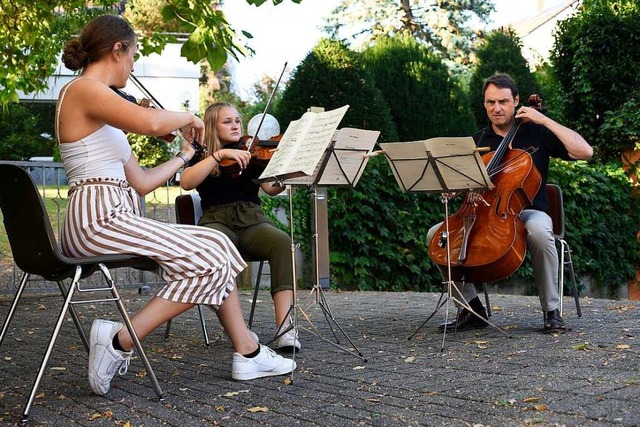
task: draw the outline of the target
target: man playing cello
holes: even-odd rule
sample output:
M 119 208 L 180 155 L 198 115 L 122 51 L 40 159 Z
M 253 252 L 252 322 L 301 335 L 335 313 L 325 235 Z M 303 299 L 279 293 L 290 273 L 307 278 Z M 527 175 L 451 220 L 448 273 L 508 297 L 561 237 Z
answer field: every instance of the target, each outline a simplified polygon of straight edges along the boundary
M 545 189 L 550 161 L 552 157 L 568 160 L 587 160 L 593 155 L 593 149 L 578 133 L 556 122 L 543 114 L 535 108 L 523 106 L 516 110 L 520 101 L 518 89 L 514 80 L 508 74 L 495 74 L 485 80 L 483 87 L 484 105 L 490 124 L 473 135 L 477 147 L 489 147 L 491 151 L 495 151 L 509 131 L 516 119 L 523 119 L 509 148 L 529 149 L 535 166 L 541 174 L 542 180 L 540 187 L 531 204 L 523 209 L 520 216 L 526 230 L 526 244 L 531 253 L 532 267 L 541 305 L 544 315 L 544 330 L 548 332 L 566 329 L 566 325 L 559 311 L 558 274 L 558 255 L 553 234 L 552 221 L 547 213 L 548 203 Z M 455 292 L 460 290 L 463 298 L 478 316 L 463 307 L 458 313 L 457 318 L 439 327 L 449 330 L 461 330 L 486 327 L 487 313 L 478 296 L 473 283 L 465 282 L 454 287 Z M 440 225 L 430 228 L 427 237 L 427 242 L 431 241 Z

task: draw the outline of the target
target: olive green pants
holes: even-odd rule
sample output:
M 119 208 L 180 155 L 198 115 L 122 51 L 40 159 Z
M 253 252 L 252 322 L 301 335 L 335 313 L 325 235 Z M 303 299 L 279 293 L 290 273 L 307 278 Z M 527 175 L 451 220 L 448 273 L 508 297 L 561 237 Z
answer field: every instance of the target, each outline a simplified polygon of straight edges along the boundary
M 228 236 L 242 254 L 249 255 L 256 258 L 268 260 L 270 269 L 271 294 L 285 290 L 293 290 L 293 280 L 291 252 L 291 241 L 289 235 L 277 228 L 265 214 L 260 206 L 250 202 L 236 202 L 226 205 L 214 206 L 206 210 L 198 224 L 221 231 Z

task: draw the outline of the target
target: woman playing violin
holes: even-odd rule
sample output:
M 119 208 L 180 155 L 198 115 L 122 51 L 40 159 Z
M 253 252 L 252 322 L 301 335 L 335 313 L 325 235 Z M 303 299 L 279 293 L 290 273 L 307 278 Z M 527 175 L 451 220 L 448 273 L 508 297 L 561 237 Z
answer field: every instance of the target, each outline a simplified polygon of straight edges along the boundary
M 483 86 L 484 106 L 490 123 L 487 127 L 475 133 L 473 137 L 477 147 L 488 147 L 494 152 L 517 119 L 523 119 L 513 139 L 511 149 L 531 149 L 533 163 L 541 175 L 542 182 L 530 205 L 523 209 L 520 216 L 526 230 L 526 243 L 531 255 L 532 267 L 543 315 L 543 330 L 547 332 L 561 331 L 567 328 L 559 310 L 558 275 L 558 255 L 554 240 L 551 217 L 547 214 L 548 204 L 545 187 L 551 157 L 567 160 L 587 160 L 593 155 L 592 147 L 576 132 L 546 116 L 536 109 L 526 106 L 518 108 L 520 99 L 518 89 L 514 80 L 508 74 L 496 74 L 486 79 Z M 442 328 L 461 330 L 488 326 L 479 317 L 487 319 L 487 313 L 476 293 L 474 283 L 467 282 L 456 286 L 462 290 L 463 301 L 467 301 L 477 316 L 463 308 L 453 322 L 441 325 Z M 438 226 L 430 228 L 427 237 L 429 243 L 434 236 Z
M 180 181 L 181 187 L 186 190 L 196 188 L 202 200 L 203 215 L 198 224 L 224 232 L 242 253 L 269 261 L 271 276 L 271 293 L 274 304 L 276 325 L 285 329 L 291 324 L 288 315 L 293 297 L 293 285 L 291 257 L 291 241 L 288 234 L 278 229 L 262 210 L 259 194 L 260 189 L 272 196 L 282 192 L 285 187 L 275 186 L 271 183 L 258 184 L 253 181 L 261 174 L 261 168 L 254 166 L 250 152 L 246 150 L 241 142 L 242 132 L 242 119 L 237 109 L 229 103 L 220 102 L 210 105 L 205 112 L 205 138 L 203 142 L 209 154 L 204 157 L 196 155 L 182 173 Z M 302 348 L 295 331 L 291 329 L 273 342 L 272 347 L 284 351 L 297 351 Z M 240 168 L 241 173 L 225 173 L 219 163 L 234 160 Z
M 60 240 L 64 254 L 71 257 L 111 254 L 133 254 L 151 258 L 159 264 L 161 277 L 167 283 L 131 320 L 136 333 L 141 339 L 167 321 L 197 304 L 207 303 L 216 306 L 218 318 L 229 333 L 234 349 L 232 378 L 242 380 L 288 373 L 295 369 L 295 363 L 260 345 L 245 325 L 234 279 L 246 266 L 238 251 L 223 233 L 196 227 L 161 222 L 141 216 L 140 198 L 163 184 L 189 162 L 195 151 L 190 142 L 203 139 L 204 122 L 192 113 L 143 108 L 119 96 L 110 87 L 123 88 L 133 70 L 138 38 L 129 23 L 119 16 L 102 15 L 89 22 L 78 37 L 65 44 L 62 60 L 68 69 L 82 73 L 61 89 L 56 110 L 56 135 L 69 184 L 68 206 Z M 125 372 L 132 354 L 133 339 L 122 323 L 97 318 L 91 327 L 89 361 L 89 383 L 94 394 L 105 395 L 116 372 Z M 123 131 L 154 136 L 166 134 L 181 128 L 185 139 L 177 156 L 149 170 L 141 168 Z

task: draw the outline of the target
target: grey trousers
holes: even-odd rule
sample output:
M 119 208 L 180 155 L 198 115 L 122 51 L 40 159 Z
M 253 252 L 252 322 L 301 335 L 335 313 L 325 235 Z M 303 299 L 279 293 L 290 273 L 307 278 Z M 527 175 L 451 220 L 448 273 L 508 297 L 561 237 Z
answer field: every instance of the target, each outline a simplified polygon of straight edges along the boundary
M 558 254 L 553 233 L 551 218 L 544 212 L 531 209 L 526 209 L 521 212 L 521 218 L 527 232 L 527 247 L 531 253 L 532 267 L 536 286 L 538 290 L 540 303 L 543 311 L 551 311 L 559 308 L 558 278 L 559 268 Z M 477 296 L 474 283 L 464 283 L 456 282 L 456 286 L 453 288 L 454 298 L 468 302 Z M 430 228 L 427 234 L 427 244 L 431 241 L 441 223 Z

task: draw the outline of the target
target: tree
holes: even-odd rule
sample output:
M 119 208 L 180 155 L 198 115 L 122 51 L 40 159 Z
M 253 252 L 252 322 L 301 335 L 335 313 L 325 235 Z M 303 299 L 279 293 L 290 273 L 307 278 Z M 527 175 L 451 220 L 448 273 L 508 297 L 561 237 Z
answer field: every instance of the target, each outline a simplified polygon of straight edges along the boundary
M 431 50 L 437 52 L 448 61 L 464 67 L 470 65 L 473 45 L 481 35 L 471 22 L 475 19 L 486 23 L 494 7 L 491 0 L 467 0 L 449 1 L 427 0 L 343 0 L 327 20 L 325 28 L 334 39 L 344 37 L 345 40 L 355 40 L 354 48 L 374 44 L 377 38 L 405 34 L 423 43 Z
M 373 75 L 376 85 L 382 92 L 390 106 L 391 114 L 394 120 L 400 141 L 409 141 L 439 136 L 455 136 L 468 135 L 474 131 L 474 123 L 466 95 L 457 82 L 451 77 L 448 69 L 437 55 L 429 52 L 425 46 L 405 35 L 378 38 L 375 45 L 365 50 L 362 56 L 366 67 Z
M 104 13 L 123 13 L 114 7 L 112 1 L 98 0 L 88 4 L 83 0 L 60 0 L 53 5 L 49 2 L 35 2 L 26 0 L 4 1 L 0 5 L 0 43 L 3 47 L 1 59 L 3 66 L 0 70 L 0 106 L 19 101 L 18 91 L 29 93 L 47 90 L 47 78 L 54 73 L 58 57 L 65 42 L 73 35 L 93 16 Z M 206 60 L 214 70 L 222 67 L 229 55 L 237 59 L 250 53 L 251 49 L 243 44 L 241 36 L 233 30 L 221 11 L 216 9 L 219 3 L 202 0 L 165 0 L 161 11 L 162 19 L 169 28 L 177 29 L 189 35 L 181 50 L 181 55 L 193 63 Z M 163 28 L 158 28 L 140 39 L 142 55 L 161 52 L 166 43 L 177 40 L 175 35 L 165 33 Z M 259 6 L 268 0 L 245 0 L 250 4 Z M 284 0 L 271 0 L 275 5 L 280 4 Z M 244 37 L 251 38 L 250 33 L 242 32 Z M 136 3 L 137 7 L 141 7 L 142 1 Z M 297 4 L 302 0 L 290 0 Z
M 522 42 L 511 28 L 504 30 L 498 30 L 491 32 L 477 53 L 477 64 L 471 77 L 469 89 L 473 112 L 476 118 L 477 127 L 484 127 L 487 121 L 482 90 L 484 80 L 495 73 L 507 73 L 515 80 L 519 87 L 521 105 L 526 103 L 529 95 L 539 92 L 534 73 L 530 69 L 526 60 L 522 54 Z
M 39 115 L 34 113 L 34 111 L 19 103 L 15 103 L 8 106 L 0 111 L 0 159 L 20 161 L 29 159 L 30 157 L 42 154 L 42 147 L 48 145 L 48 149 L 51 150 L 51 142 L 37 132 L 41 127 L 41 119 Z
M 372 76 L 363 69 L 358 57 L 342 42 L 325 39 L 320 41 L 294 71 L 276 108 L 276 115 L 282 123 L 288 123 L 301 117 L 312 106 L 321 107 L 329 110 L 341 107 L 346 104 L 351 105 L 340 125 L 351 126 L 363 129 L 376 129 L 382 132 L 381 139 L 389 141 L 398 137 L 390 116 L 388 104 L 379 90 L 374 84 Z
M 615 116 L 624 111 L 624 105 L 630 98 L 638 96 L 637 84 L 640 73 L 640 3 L 636 0 L 584 0 L 580 6 L 579 13 L 559 23 L 557 28 L 555 42 L 551 57 L 551 61 L 562 87 L 564 102 L 564 113 L 567 119 L 594 147 L 598 158 L 602 161 L 619 158 L 621 148 L 619 142 L 611 139 L 601 128 L 610 111 Z

